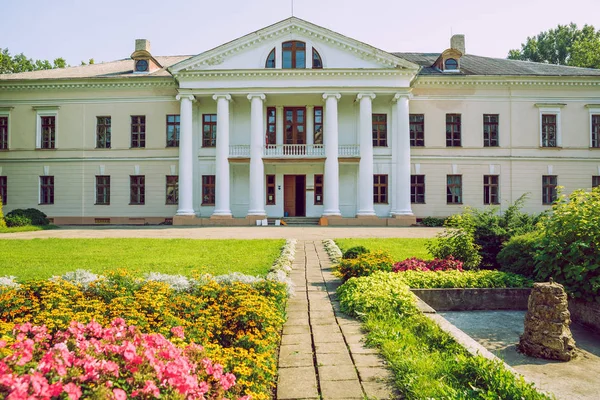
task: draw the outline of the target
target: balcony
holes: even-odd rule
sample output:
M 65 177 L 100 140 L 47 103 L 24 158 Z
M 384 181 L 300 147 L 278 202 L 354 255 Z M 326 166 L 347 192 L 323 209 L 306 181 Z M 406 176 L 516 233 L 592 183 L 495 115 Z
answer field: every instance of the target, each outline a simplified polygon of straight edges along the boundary
M 338 157 L 341 158 L 356 158 L 360 157 L 360 146 L 358 145 L 339 145 L 338 148 Z
M 312 159 L 325 158 L 325 146 L 322 144 L 271 144 L 263 147 L 263 158 L 270 159 Z M 229 158 L 240 159 L 246 159 L 250 158 L 250 145 L 230 145 L 229 154 Z M 341 158 L 360 158 L 360 145 L 340 145 L 338 148 L 338 156 Z

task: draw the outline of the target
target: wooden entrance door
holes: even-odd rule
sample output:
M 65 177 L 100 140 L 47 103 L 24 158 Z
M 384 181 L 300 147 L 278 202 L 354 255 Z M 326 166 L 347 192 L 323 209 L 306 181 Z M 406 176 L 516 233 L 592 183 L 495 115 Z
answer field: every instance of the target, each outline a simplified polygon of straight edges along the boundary
M 306 111 L 305 107 L 284 107 L 285 125 L 284 144 L 306 144 Z
M 306 175 L 284 175 L 284 212 L 290 217 L 302 217 L 306 215 Z

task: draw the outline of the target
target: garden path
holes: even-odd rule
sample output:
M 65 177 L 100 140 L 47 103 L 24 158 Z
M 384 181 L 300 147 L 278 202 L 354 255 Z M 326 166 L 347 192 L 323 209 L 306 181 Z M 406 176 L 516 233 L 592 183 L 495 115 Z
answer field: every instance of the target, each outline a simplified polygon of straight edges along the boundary
M 394 398 L 392 388 L 388 383 L 391 379 L 391 375 L 378 355 L 377 350 L 368 348 L 363 345 L 364 339 L 359 322 L 341 313 L 335 292 L 341 281 L 333 275 L 332 265 L 321 241 L 305 240 L 297 243 L 291 278 L 295 286 L 295 296 L 290 299 L 287 310 L 288 319 L 284 327 L 279 359 L 279 376 L 277 394 L 277 400 L 302 399 L 385 399 Z

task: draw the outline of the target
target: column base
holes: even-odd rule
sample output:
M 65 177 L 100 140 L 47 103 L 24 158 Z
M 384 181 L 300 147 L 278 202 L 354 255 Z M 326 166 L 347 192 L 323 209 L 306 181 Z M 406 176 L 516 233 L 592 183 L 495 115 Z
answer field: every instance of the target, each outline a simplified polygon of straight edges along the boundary
M 176 215 L 177 216 L 195 216 L 196 214 L 194 210 L 192 209 L 184 209 L 180 210 L 177 210 Z
M 250 210 L 249 212 L 248 210 L 247 216 L 253 216 L 266 218 L 266 211 L 264 210 Z
M 374 211 L 360 211 L 356 213 L 356 218 L 377 218 L 377 217 Z
M 232 219 L 232 214 L 230 213 L 213 213 L 210 217 L 210 219 Z
M 404 227 L 411 226 L 416 224 L 416 217 L 412 214 L 399 214 L 393 213 L 392 218 L 388 219 L 388 226 L 397 226 Z
M 333 217 L 337 217 L 341 218 L 341 212 L 339 211 L 331 210 L 329 211 L 324 211 L 322 215 L 324 217 L 329 217 L 327 218 Z

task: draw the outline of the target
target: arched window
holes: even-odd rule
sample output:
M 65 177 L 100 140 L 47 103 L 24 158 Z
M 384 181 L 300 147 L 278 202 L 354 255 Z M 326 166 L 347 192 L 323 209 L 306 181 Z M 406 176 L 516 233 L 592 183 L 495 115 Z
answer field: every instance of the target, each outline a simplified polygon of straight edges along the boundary
M 312 58 L 312 68 L 315 69 L 322 69 L 323 67 L 323 65 L 321 57 L 315 48 L 313 48 L 312 53 L 313 51 Z
M 275 68 L 275 48 L 273 48 L 271 52 L 269 54 L 266 60 L 265 67 L 266 68 Z
M 304 42 L 296 41 L 290 41 L 282 43 L 282 68 L 287 69 L 294 69 L 305 68 L 306 64 L 306 46 Z
M 458 64 L 457 60 L 453 58 L 450 58 L 445 60 L 445 65 L 444 69 L 447 70 L 457 70 L 458 68 Z

